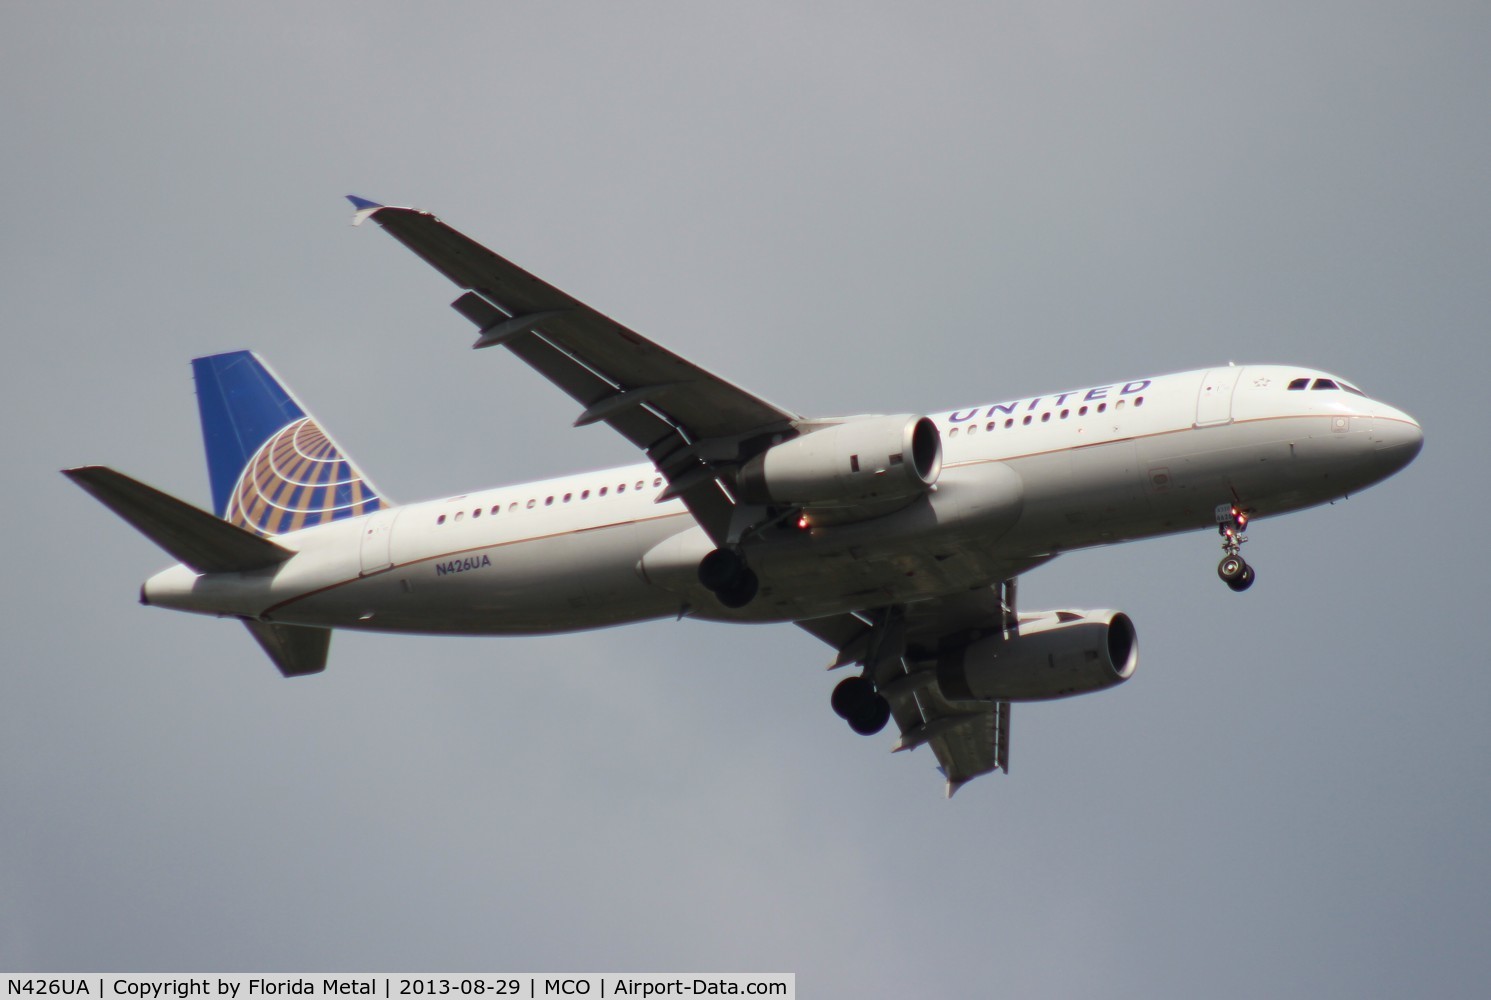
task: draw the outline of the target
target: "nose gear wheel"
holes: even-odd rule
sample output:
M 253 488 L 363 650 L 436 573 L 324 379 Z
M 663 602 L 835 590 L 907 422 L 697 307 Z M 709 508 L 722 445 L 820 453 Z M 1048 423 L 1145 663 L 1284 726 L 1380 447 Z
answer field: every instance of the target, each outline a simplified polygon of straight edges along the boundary
M 1253 585 L 1256 577 L 1255 571 L 1240 554 L 1241 545 L 1248 540 L 1242 533 L 1249 521 L 1249 513 L 1235 503 L 1218 506 L 1216 514 L 1224 555 L 1217 568 L 1218 577 L 1234 592 L 1243 592 Z

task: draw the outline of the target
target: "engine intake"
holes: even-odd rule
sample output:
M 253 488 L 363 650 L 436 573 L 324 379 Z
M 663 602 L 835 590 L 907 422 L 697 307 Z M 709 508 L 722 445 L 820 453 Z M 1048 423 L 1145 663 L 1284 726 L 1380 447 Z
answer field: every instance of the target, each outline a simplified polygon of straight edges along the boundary
M 944 696 L 952 700 L 1031 701 L 1057 699 L 1105 689 L 1131 678 L 1138 661 L 1137 638 L 1131 619 L 1120 611 L 1050 611 L 1029 617 L 1023 616 L 1017 632 L 1007 638 L 1002 634 L 989 636 L 938 656 L 937 679 Z
M 812 431 L 773 447 L 748 461 L 742 468 L 738 482 L 743 499 L 755 503 L 811 504 L 912 498 L 925 492 L 936 482 L 942 466 L 941 438 L 935 424 L 926 416 L 898 415 L 854 418 Z

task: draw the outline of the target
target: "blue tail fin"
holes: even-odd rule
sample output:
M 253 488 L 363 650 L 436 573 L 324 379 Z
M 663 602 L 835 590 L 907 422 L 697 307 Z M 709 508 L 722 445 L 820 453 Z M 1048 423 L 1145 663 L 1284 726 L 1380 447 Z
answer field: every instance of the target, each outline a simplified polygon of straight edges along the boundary
M 254 353 L 241 350 L 192 360 L 215 512 L 221 518 L 264 536 L 273 536 L 338 519 L 370 513 L 387 505 L 372 485 Z

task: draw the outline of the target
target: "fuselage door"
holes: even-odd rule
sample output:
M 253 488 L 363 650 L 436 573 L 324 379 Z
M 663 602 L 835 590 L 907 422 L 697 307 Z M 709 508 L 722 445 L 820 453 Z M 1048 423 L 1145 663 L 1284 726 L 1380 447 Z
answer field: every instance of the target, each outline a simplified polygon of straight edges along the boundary
M 391 541 L 394 522 L 402 508 L 392 507 L 377 511 L 362 521 L 362 536 L 360 548 L 360 574 L 364 576 L 385 570 L 392 566 L 391 551 Z
M 1195 427 L 1211 426 L 1229 423 L 1232 418 L 1232 400 L 1234 388 L 1243 371 L 1239 365 L 1209 370 L 1205 374 L 1198 394 Z

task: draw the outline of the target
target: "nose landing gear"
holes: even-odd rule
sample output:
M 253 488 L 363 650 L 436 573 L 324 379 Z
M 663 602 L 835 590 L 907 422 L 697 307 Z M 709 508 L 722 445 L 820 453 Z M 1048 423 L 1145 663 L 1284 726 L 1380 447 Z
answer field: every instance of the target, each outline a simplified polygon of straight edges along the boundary
M 1249 520 L 1248 512 L 1236 504 L 1218 505 L 1216 512 L 1219 533 L 1223 540 L 1224 556 L 1218 565 L 1218 576 L 1232 591 L 1241 592 L 1252 586 L 1256 577 L 1255 570 L 1240 556 L 1240 546 L 1248 540 L 1242 533 Z

